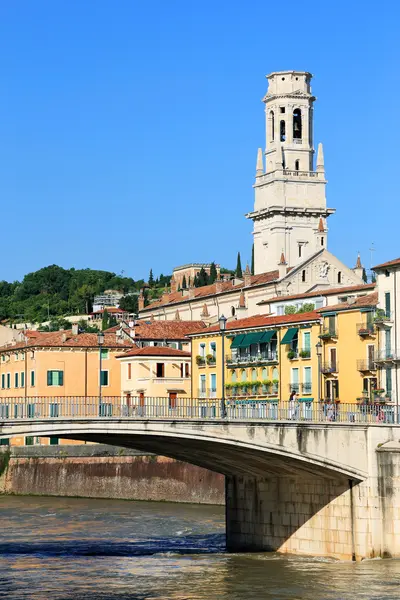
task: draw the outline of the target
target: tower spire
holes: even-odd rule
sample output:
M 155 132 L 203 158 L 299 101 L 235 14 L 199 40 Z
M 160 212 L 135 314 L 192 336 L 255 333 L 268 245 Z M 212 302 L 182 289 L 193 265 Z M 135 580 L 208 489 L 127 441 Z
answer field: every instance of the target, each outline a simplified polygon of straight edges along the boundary
M 322 143 L 319 143 L 318 146 L 317 157 L 317 161 L 316 170 L 319 172 L 324 172 L 324 160 L 323 147 Z
M 262 148 L 258 148 L 257 156 L 256 169 L 256 177 L 259 177 L 263 175 L 264 173 L 263 156 L 262 152 Z

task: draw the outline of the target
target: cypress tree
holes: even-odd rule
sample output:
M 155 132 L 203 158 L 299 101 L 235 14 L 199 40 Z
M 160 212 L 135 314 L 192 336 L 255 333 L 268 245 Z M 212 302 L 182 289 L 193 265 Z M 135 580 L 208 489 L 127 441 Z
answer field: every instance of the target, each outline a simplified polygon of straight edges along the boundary
M 240 252 L 238 252 L 237 259 L 237 264 L 235 274 L 236 277 L 241 278 L 242 278 L 243 274 L 242 272 L 241 261 Z
M 186 276 L 184 275 L 182 280 L 181 289 L 187 289 L 187 287 Z
M 368 280 L 365 268 L 363 268 L 362 278 L 365 283 L 369 282 L 368 281 Z
M 218 276 L 216 266 L 214 262 L 212 262 L 210 268 L 210 273 L 208 281 L 209 285 L 210 284 L 214 283 L 217 279 Z
M 150 271 L 148 283 L 151 288 L 154 284 L 154 281 L 153 272 L 151 268 Z
M 104 309 L 102 321 L 102 330 L 104 330 L 108 328 L 109 326 L 109 315 L 107 309 Z

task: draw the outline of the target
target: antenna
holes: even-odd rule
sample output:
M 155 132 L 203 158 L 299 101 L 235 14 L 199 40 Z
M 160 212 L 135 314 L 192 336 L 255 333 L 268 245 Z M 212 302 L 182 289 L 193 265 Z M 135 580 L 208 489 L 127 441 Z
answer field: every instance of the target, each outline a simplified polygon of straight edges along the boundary
M 374 242 L 372 242 L 371 245 L 370 249 L 369 247 L 370 255 L 370 270 L 372 270 L 373 258 L 373 253 L 377 250 L 374 247 Z

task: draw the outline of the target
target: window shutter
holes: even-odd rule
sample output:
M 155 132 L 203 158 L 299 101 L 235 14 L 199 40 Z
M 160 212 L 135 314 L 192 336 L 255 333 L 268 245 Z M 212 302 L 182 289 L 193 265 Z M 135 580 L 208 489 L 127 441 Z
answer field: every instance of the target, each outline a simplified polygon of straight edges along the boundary
M 61 387 L 63 385 L 63 381 L 64 375 L 63 371 L 58 371 L 58 383 Z
M 52 371 L 47 371 L 47 385 L 50 386 L 52 385 Z

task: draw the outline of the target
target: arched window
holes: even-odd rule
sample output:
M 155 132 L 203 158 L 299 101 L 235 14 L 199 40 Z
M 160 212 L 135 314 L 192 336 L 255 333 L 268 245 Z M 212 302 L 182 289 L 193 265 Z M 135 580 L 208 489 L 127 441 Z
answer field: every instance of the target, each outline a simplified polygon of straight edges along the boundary
M 233 383 L 237 381 L 237 375 L 235 370 L 234 369 L 231 373 L 231 382 Z
M 235 316 L 235 307 L 233 306 L 231 306 L 231 315 L 234 316 Z
M 293 115 L 293 139 L 302 139 L 302 125 L 301 110 L 298 108 L 294 110 Z
M 280 123 L 280 141 L 284 142 L 286 138 L 286 125 L 284 120 L 281 120 Z
M 252 370 L 252 381 L 257 381 L 257 371 L 254 367 Z
M 268 372 L 266 368 L 263 368 L 262 371 L 262 380 L 264 380 L 264 381 L 268 379 Z
M 324 239 L 325 238 L 321 237 L 321 246 L 324 246 Z
M 339 284 L 342 283 L 342 274 L 339 270 L 337 277 L 337 281 Z
M 302 273 L 302 282 L 305 282 L 306 280 L 306 270 L 303 270 Z
M 300 170 L 300 164 L 299 160 L 296 160 L 295 163 L 295 170 L 298 171 Z
M 275 126 L 274 111 L 271 110 L 269 114 L 270 114 L 270 137 L 271 141 L 274 141 L 275 133 Z
M 246 370 L 244 369 L 242 369 L 241 374 L 241 380 L 242 382 L 246 381 Z

